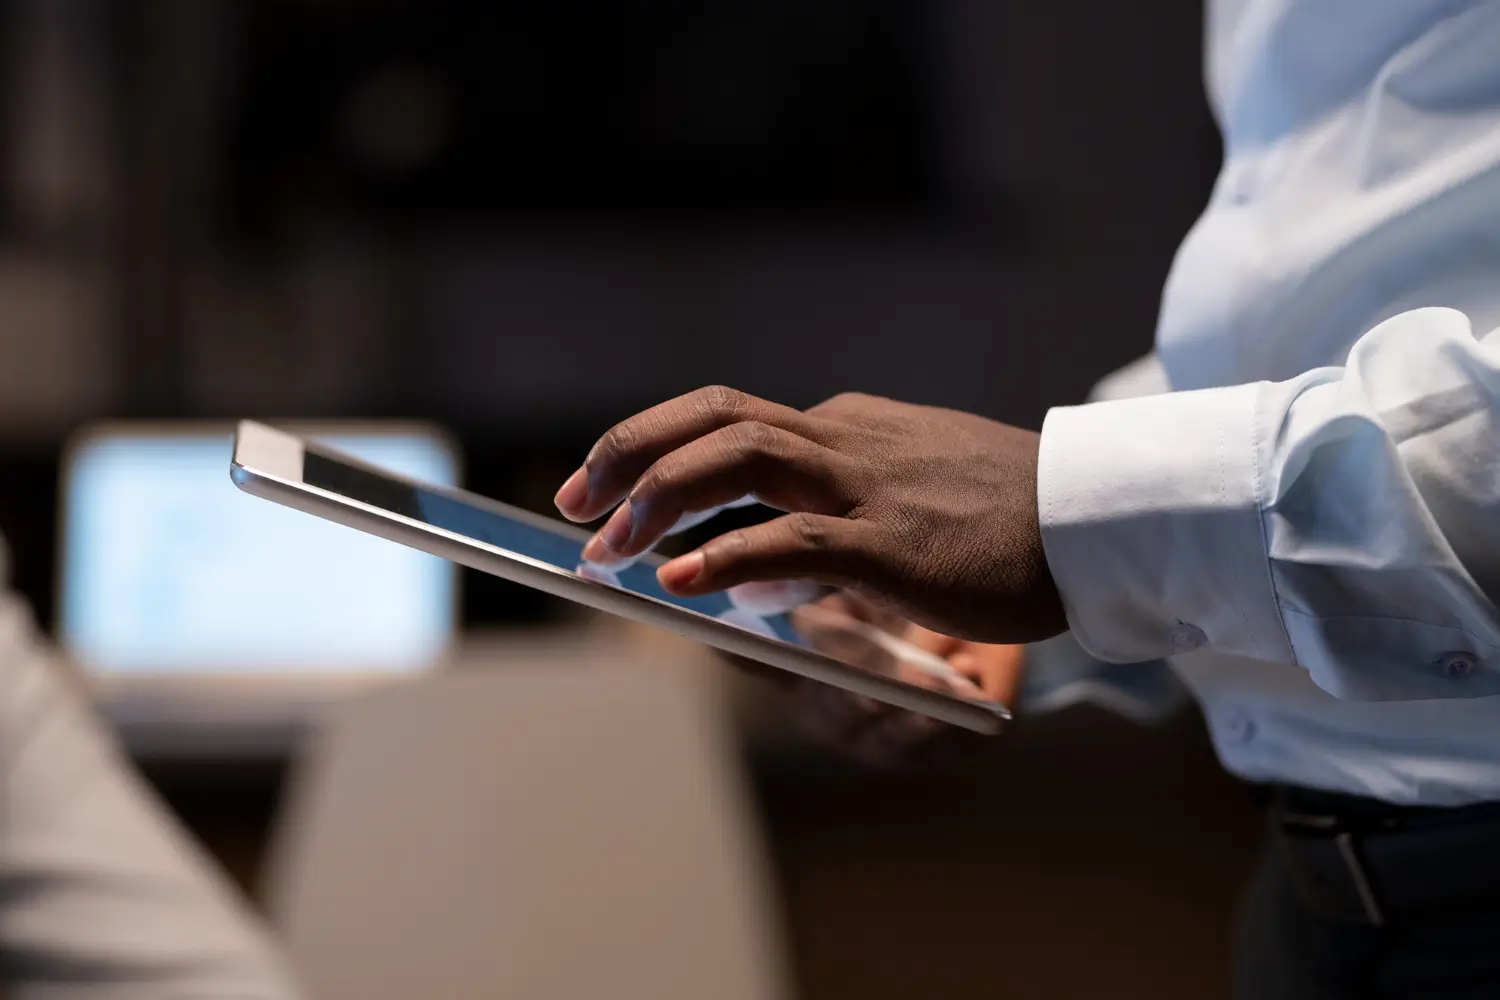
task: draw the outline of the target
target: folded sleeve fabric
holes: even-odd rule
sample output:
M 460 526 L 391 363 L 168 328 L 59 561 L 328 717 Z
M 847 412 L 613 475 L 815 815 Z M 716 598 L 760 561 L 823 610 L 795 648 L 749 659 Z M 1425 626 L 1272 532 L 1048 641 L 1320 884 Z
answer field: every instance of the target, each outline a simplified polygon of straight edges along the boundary
M 1343 368 L 1318 368 L 1290 381 L 1144 396 L 1052 410 L 1044 426 L 1039 474 L 1039 505 L 1046 555 L 1067 607 L 1072 634 L 1089 654 L 1110 662 L 1134 662 L 1202 649 L 1303 666 L 1319 686 L 1336 696 L 1367 701 L 1500 695 L 1500 618 L 1492 599 L 1500 590 L 1500 331 L 1478 337 L 1464 313 L 1426 307 L 1393 317 L 1359 339 Z
M 145 789 L 67 682 L 65 674 L 36 635 L 25 608 L 3 591 L 3 569 L 0 565 L 0 890 L 0 991 L 17 1000 L 124 1000 L 128 998 L 221 998 L 237 1000 L 286 1000 L 297 994 L 270 941 L 231 888 Z

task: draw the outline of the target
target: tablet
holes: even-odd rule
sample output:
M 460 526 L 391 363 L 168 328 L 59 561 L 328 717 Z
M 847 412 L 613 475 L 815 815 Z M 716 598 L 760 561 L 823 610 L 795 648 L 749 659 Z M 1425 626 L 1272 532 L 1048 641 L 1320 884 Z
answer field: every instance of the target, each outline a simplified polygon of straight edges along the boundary
M 887 704 L 982 733 L 999 733 L 1011 716 L 1007 707 L 987 698 L 943 661 L 870 626 L 824 620 L 813 614 L 755 616 L 739 608 L 723 593 L 684 598 L 667 593 L 655 579 L 661 560 L 651 555 L 619 571 L 586 564 L 580 555 L 590 533 L 575 526 L 462 491 L 417 481 L 266 425 L 245 421 L 238 426 L 231 465 L 231 479 L 243 491 L 602 611 L 666 629 L 710 646 Z

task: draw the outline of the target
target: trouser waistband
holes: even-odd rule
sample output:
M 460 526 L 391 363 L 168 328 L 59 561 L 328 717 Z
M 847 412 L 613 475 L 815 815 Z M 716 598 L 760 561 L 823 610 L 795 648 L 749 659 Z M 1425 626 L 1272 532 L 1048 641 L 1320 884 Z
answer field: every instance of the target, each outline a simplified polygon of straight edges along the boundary
M 1360 797 L 1283 786 L 1272 789 L 1271 822 L 1273 841 L 1288 863 L 1299 897 L 1309 910 L 1329 920 L 1379 926 L 1421 913 L 1500 902 L 1500 802 L 1450 808 L 1400 806 Z

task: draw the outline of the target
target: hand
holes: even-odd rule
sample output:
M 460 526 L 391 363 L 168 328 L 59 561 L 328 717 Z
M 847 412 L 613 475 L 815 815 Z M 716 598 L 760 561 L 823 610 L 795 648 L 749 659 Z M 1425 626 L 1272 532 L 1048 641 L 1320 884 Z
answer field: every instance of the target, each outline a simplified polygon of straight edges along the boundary
M 620 506 L 585 550 L 586 559 L 601 563 L 637 556 L 684 518 L 750 495 L 789 516 L 718 537 L 659 569 L 659 581 L 671 592 L 688 597 L 755 581 L 803 579 L 845 589 L 937 632 L 979 642 L 1018 643 L 1044 639 L 1067 629 L 1063 607 L 1045 561 L 1035 497 L 1039 435 L 972 415 L 860 395 L 840 395 L 804 413 L 728 389 L 709 388 L 669 401 L 617 425 L 601 439 L 556 497 L 559 509 L 572 520 L 587 521 Z
M 989 744 L 984 738 L 927 717 L 894 708 L 785 673 L 751 668 L 756 675 L 771 676 L 790 691 L 794 716 L 808 733 L 865 763 L 886 767 L 926 763 L 963 754 Z M 901 620 L 840 592 L 817 603 L 818 620 L 846 618 L 870 623 L 942 658 L 962 677 L 975 686 L 977 695 L 1013 708 L 1024 668 L 1025 646 L 983 644 L 956 639 Z M 897 665 L 896 673 L 907 682 L 931 686 L 935 680 L 923 670 Z M 791 611 L 794 624 L 805 609 Z

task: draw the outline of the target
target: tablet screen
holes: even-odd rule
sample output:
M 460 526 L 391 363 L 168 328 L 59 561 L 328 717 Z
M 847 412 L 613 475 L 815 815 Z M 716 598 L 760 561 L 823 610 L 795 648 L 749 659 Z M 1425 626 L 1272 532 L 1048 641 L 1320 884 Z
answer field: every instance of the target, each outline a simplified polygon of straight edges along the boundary
M 736 608 L 725 594 L 685 597 L 673 595 L 660 586 L 655 575 L 657 559 L 644 560 L 617 570 L 586 564 L 581 556 L 584 540 L 574 532 L 548 526 L 542 517 L 531 523 L 436 490 L 398 480 L 307 448 L 303 456 L 303 481 L 308 485 L 442 529 L 587 578 L 806 647 L 786 615 L 755 616 Z
M 615 570 L 585 563 L 582 556 L 586 533 L 525 512 L 506 512 L 485 505 L 485 501 L 399 479 L 307 447 L 302 454 L 302 479 L 307 485 L 447 531 L 480 541 L 519 556 L 809 650 L 876 673 L 892 675 L 901 667 L 935 679 L 951 693 L 979 694 L 944 661 L 872 626 L 810 605 L 788 614 L 757 615 L 738 607 L 723 592 L 694 597 L 675 596 L 661 587 L 654 572 L 660 561 L 655 556 Z

